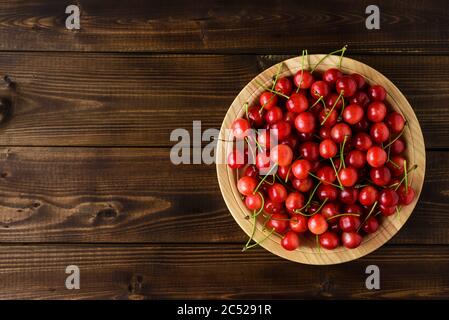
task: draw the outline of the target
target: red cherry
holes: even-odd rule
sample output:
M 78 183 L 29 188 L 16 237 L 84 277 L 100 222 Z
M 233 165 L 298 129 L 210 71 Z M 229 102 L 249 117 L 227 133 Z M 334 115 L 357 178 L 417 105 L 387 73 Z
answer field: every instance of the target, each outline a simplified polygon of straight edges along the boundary
M 328 223 L 331 224 L 337 223 L 339 221 L 336 219 L 331 219 L 338 214 L 339 210 L 339 205 L 334 202 L 328 202 L 322 207 L 321 212 L 321 213 Z
M 259 127 L 263 125 L 264 121 L 264 113 L 260 106 L 253 106 L 248 109 L 248 119 L 250 123 L 253 127 Z
M 248 120 L 241 118 L 236 118 L 231 125 L 231 128 L 233 136 L 237 139 L 242 139 L 246 137 L 249 133 L 248 130 L 250 129 L 250 125 L 248 121 Z
M 386 119 L 386 123 L 390 129 L 391 132 L 396 134 L 400 132 L 401 132 L 404 127 L 405 123 L 405 120 L 403 116 L 399 113 L 394 111 L 389 114 Z
M 278 79 L 275 86 L 275 90 L 285 95 L 289 96 L 291 93 L 293 89 L 293 87 L 292 83 L 290 79 L 286 77 L 283 77 Z
M 350 213 L 357 214 L 361 215 L 363 212 L 362 208 L 358 205 L 356 204 L 352 204 L 354 205 L 349 205 L 345 206 L 344 211 L 346 213 Z
M 324 185 L 327 185 L 333 183 L 336 179 L 336 177 L 334 169 L 330 166 L 323 166 L 317 171 L 317 175 Z
M 244 176 L 248 176 L 256 178 L 259 176 L 259 172 L 256 166 L 254 165 L 249 165 L 244 171 Z
M 363 132 L 368 130 L 370 124 L 366 118 L 365 115 L 359 122 L 353 125 L 352 126 L 353 130 L 357 132 Z
M 247 176 L 243 176 L 245 177 L 240 178 L 237 183 L 237 188 L 240 193 L 247 196 L 253 193 L 257 186 L 257 181 L 255 178 Z
M 321 247 L 328 250 L 332 250 L 339 246 L 339 237 L 333 232 L 327 231 L 319 236 L 319 242 Z
M 385 123 L 381 122 L 377 122 L 379 123 L 375 123 L 371 126 L 370 133 L 370 134 L 374 142 L 380 144 L 386 141 L 387 141 L 390 136 L 390 133 L 388 128 Z
M 266 225 L 267 229 L 270 230 L 274 229 L 277 233 L 283 234 L 287 229 L 289 225 L 289 220 L 287 215 L 283 214 L 272 214 Z
M 358 175 L 357 170 L 351 167 L 345 167 L 347 168 L 342 168 L 339 172 L 339 178 L 341 182 L 342 185 L 346 187 L 352 187 L 356 183 L 358 179 Z
M 368 105 L 366 113 L 368 120 L 372 122 L 381 122 L 385 118 L 387 111 L 386 107 L 384 103 L 377 101 L 375 101 Z
M 295 113 L 299 113 L 303 112 L 307 110 L 309 106 L 309 103 L 307 97 L 301 93 L 293 93 L 290 97 L 286 102 L 286 106 L 287 110 L 292 112 Z
M 358 247 L 361 244 L 362 240 L 362 236 L 355 232 L 343 232 L 342 235 L 342 242 L 345 247 L 349 249 L 353 249 Z
M 363 132 L 358 132 L 354 137 L 352 141 L 352 143 L 356 149 L 357 149 L 361 151 L 366 151 L 371 148 L 372 144 L 372 142 L 371 137 L 367 134 Z
M 245 199 L 245 203 L 246 207 L 250 210 L 255 210 L 255 211 L 259 210 L 262 206 L 262 197 L 259 195 L 261 194 L 255 193 L 257 194 L 252 194 L 248 195 Z
M 359 193 L 358 198 L 359 203 L 365 206 L 372 206 L 378 198 L 378 193 L 377 189 L 372 186 L 366 186 L 361 189 Z
M 304 133 L 312 133 L 315 129 L 316 125 L 316 121 L 315 118 L 312 113 L 308 112 L 303 112 L 298 115 L 295 119 L 295 126 L 298 131 Z
M 396 140 L 391 144 L 390 149 L 391 154 L 396 155 L 398 155 L 402 153 L 405 149 L 405 144 L 404 140 L 403 140 L 399 138 L 399 139 Z
M 321 127 L 319 131 L 319 136 L 323 139 L 331 138 L 331 128 L 326 126 L 322 127 Z
M 339 197 L 340 201 L 345 204 L 348 205 L 356 204 L 355 203 L 358 198 L 358 190 L 354 188 L 348 187 L 346 187 L 342 190 L 340 190 Z
M 286 145 L 281 144 L 274 146 L 271 150 L 270 157 L 272 162 L 277 164 L 280 166 L 288 166 L 291 164 L 293 157 L 293 153 L 290 147 Z
M 379 196 L 379 204 L 385 207 L 390 207 L 395 206 L 397 205 L 399 201 L 399 197 L 395 190 L 389 189 L 384 189 L 380 191 Z
M 304 197 L 301 193 L 297 192 L 291 192 L 287 197 L 285 201 L 285 206 L 288 212 L 289 212 L 294 215 L 295 211 L 300 209 L 304 206 L 305 202 L 304 201 Z
M 383 166 L 386 162 L 387 158 L 387 153 L 381 148 L 377 146 L 374 146 L 367 150 L 366 159 L 367 161 L 370 166 L 376 168 Z
M 401 185 L 398 189 L 397 192 L 399 196 L 399 203 L 402 205 L 409 205 L 414 200 L 415 196 L 415 192 L 413 188 L 409 186 L 408 187 L 406 191 L 405 185 Z
M 270 214 L 277 214 L 281 213 L 283 209 L 283 204 L 281 203 L 271 201 L 273 200 L 267 199 L 265 201 L 264 207 L 264 211 Z
M 258 153 L 256 156 L 256 166 L 258 170 L 269 169 L 270 167 L 270 157 L 264 153 Z
M 332 108 L 335 105 L 335 109 L 339 110 L 342 108 L 344 99 L 341 96 L 339 99 L 339 95 L 335 94 L 336 93 L 332 93 L 328 95 L 325 100 L 326 105 L 328 108 Z M 338 103 L 337 101 L 336 106 L 335 103 L 337 100 L 338 98 Z
M 289 251 L 292 251 L 296 249 L 300 246 L 300 241 L 298 235 L 294 232 L 292 231 L 288 231 L 284 236 L 281 241 L 281 244 L 283 248 Z
M 278 100 L 277 95 L 271 92 L 267 91 L 266 91 L 262 93 L 259 99 L 259 102 L 262 107 L 267 110 L 269 110 L 277 105 Z
M 270 125 L 270 129 L 278 139 L 278 141 L 281 141 L 288 137 L 291 133 L 291 127 L 289 123 L 282 120 Z
M 268 149 L 271 147 L 272 142 L 273 141 L 270 141 L 275 139 L 274 135 L 270 134 L 270 131 L 268 130 L 258 130 L 260 131 L 257 137 L 257 140 L 260 145 Z
M 286 122 L 290 124 L 290 126 L 294 126 L 294 121 L 296 117 L 296 114 L 290 111 L 287 111 L 284 115 L 282 119 Z
M 366 166 L 366 154 L 363 152 L 359 150 L 354 149 L 349 152 L 345 158 L 345 164 L 353 167 L 357 169 L 360 169 Z
M 369 217 L 363 225 L 362 228 L 367 234 L 370 234 L 376 232 L 379 226 L 379 224 L 376 218 L 372 216 L 370 217 Z
M 272 200 L 274 202 L 282 202 L 286 200 L 287 196 L 287 191 L 285 187 L 281 184 L 279 183 L 275 183 L 270 187 L 268 189 L 268 195 L 271 201 Z
M 290 166 L 278 166 L 277 170 L 277 174 L 279 177 L 280 178 L 285 181 L 288 177 L 286 176 L 289 175 L 290 171 Z
M 388 184 L 391 180 L 391 174 L 390 170 L 386 167 L 384 166 L 382 167 L 376 168 L 372 168 L 370 171 L 370 176 L 372 181 L 378 186 L 384 186 Z
M 335 83 L 337 79 L 341 78 L 343 75 L 343 74 L 339 69 L 335 68 L 330 68 L 326 70 L 323 75 L 323 80 L 327 82 L 329 84 L 333 84 Z
M 366 93 L 362 91 L 358 91 L 351 97 L 350 97 L 349 101 L 351 104 L 355 104 L 359 105 L 364 108 L 366 108 L 370 102 L 370 101 Z
M 309 218 L 308 223 L 308 228 L 313 234 L 318 235 L 319 235 L 325 232 L 328 228 L 328 224 L 324 218 L 321 214 L 316 214 Z
M 237 169 L 243 167 L 245 163 L 245 159 L 244 154 L 237 150 L 233 150 L 235 151 L 230 152 L 228 156 L 227 161 L 228 166 L 232 169 Z
M 387 207 L 382 205 L 379 205 L 379 209 L 380 209 L 382 215 L 385 216 L 389 216 L 393 215 L 396 211 L 396 206 Z
M 322 97 L 325 98 L 330 93 L 330 89 L 328 84 L 324 81 L 317 81 L 313 83 L 310 89 L 311 96 L 318 99 L 318 98 Z
M 338 193 L 337 188 L 331 185 L 328 185 L 322 184 L 318 187 L 317 191 L 318 199 L 319 197 L 320 201 L 325 201 L 323 200 L 328 199 L 328 201 L 334 201 L 337 199 L 338 195 Z
M 336 143 L 330 139 L 326 139 L 322 141 L 319 146 L 319 153 L 323 158 L 327 159 L 335 157 L 335 156 L 337 153 L 338 149 Z
M 340 229 L 344 232 L 355 232 L 360 227 L 361 223 L 360 218 L 356 216 L 352 216 L 346 215 L 348 216 L 342 216 L 339 221 L 339 225 Z
M 357 83 L 357 87 L 358 89 L 362 89 L 365 85 L 365 80 L 363 76 L 357 73 L 354 73 L 350 75 L 355 81 Z
M 312 167 L 310 162 L 304 159 L 300 159 L 293 162 L 291 169 L 292 167 L 292 172 L 294 176 L 298 179 L 305 179 L 307 178 Z
M 294 79 L 294 84 L 301 89 L 306 89 L 310 88 L 314 80 L 313 76 L 312 75 L 309 71 L 305 70 L 300 70 L 295 74 Z
M 341 143 L 344 141 L 345 137 L 350 137 L 352 134 L 352 132 L 350 128 L 347 124 L 343 123 L 339 123 L 335 125 L 334 125 L 331 130 L 331 134 L 332 140 L 337 143 Z
M 335 110 L 328 109 L 330 110 L 323 109 L 319 112 L 318 119 L 319 117 L 319 122 L 324 126 L 330 127 L 334 126 L 337 122 L 338 118 L 338 114 L 337 110 L 333 109 Z
M 279 121 L 283 118 L 283 114 L 281 109 L 279 107 L 275 106 L 276 107 L 273 107 L 265 113 L 265 121 L 270 124 L 271 124 L 275 123 Z
M 308 141 L 303 143 L 302 143 L 299 148 L 299 153 L 301 157 L 307 160 L 312 161 L 317 161 L 319 157 L 319 145 L 314 142 Z
M 402 176 L 404 173 L 404 165 L 405 159 L 404 157 L 395 155 L 396 156 L 391 157 L 390 161 L 387 164 L 387 166 L 390 170 L 393 176 L 396 177 Z
M 291 218 L 290 223 L 290 229 L 295 232 L 299 233 L 303 233 L 307 231 L 308 229 L 308 220 L 305 216 L 298 214 L 297 214 Z
M 312 189 L 313 185 L 313 181 L 311 177 L 308 177 L 304 179 L 299 179 L 295 178 L 292 180 L 292 184 L 293 188 L 303 193 L 309 192 Z
M 299 142 L 298 138 L 294 135 L 289 135 L 281 141 L 281 145 L 282 144 L 288 145 L 292 150 L 295 150 L 297 147 L 299 143 Z
M 339 95 L 343 90 L 343 96 L 346 97 L 350 97 L 355 94 L 355 93 L 357 89 L 357 84 L 355 80 L 352 77 L 348 76 L 344 76 L 336 80 L 335 85 L 336 90 Z
M 384 88 L 382 86 L 378 85 L 372 85 L 368 90 L 368 94 L 370 98 L 371 99 L 377 101 L 384 101 L 386 97 L 386 92 Z
M 349 124 L 353 125 L 359 122 L 360 122 L 363 117 L 364 113 L 362 107 L 356 104 L 349 104 L 344 110 L 342 115 L 345 122 Z

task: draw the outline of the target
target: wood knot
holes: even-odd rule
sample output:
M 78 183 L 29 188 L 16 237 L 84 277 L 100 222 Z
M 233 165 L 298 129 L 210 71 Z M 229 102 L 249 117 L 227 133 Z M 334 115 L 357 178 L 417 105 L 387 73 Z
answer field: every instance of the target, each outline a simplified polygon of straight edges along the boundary
M 4 123 L 8 121 L 10 118 L 12 114 L 12 104 L 10 99 L 6 98 L 1 98 L 0 101 L 0 123 Z
M 128 286 L 128 291 L 130 294 L 134 294 L 139 292 L 142 290 L 143 282 L 143 276 L 139 275 L 133 275 Z
M 111 220 L 117 218 L 118 214 L 117 210 L 116 210 L 112 208 L 105 208 L 107 209 L 103 209 L 97 212 L 97 218 L 104 220 Z

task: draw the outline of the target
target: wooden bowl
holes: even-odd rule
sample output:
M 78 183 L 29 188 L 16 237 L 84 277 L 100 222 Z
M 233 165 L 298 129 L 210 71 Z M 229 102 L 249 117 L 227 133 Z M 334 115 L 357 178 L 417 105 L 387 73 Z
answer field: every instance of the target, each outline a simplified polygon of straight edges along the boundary
M 394 84 L 378 71 L 358 61 L 348 58 L 343 58 L 341 70 L 346 74 L 358 73 L 364 76 L 368 84 L 380 84 L 387 90 L 386 105 L 404 115 L 408 122 L 403 137 L 407 143 L 406 156 L 410 165 L 415 164 L 419 167 L 410 174 L 410 182 L 416 193 L 414 201 L 401 209 L 400 214 L 384 218 L 379 228 L 375 233 L 364 237 L 361 245 L 355 249 L 347 249 L 341 246 L 333 250 L 318 249 L 313 237 L 301 237 L 301 246 L 293 251 L 287 251 L 280 246 L 280 237 L 274 234 L 261 243 L 262 247 L 279 256 L 290 260 L 305 264 L 324 265 L 341 263 L 353 260 L 368 254 L 381 246 L 396 234 L 410 216 L 416 204 L 422 189 L 425 172 L 425 147 L 422 133 L 419 123 L 413 110 L 404 96 Z M 254 104 L 263 90 L 259 85 L 261 83 L 268 87 L 272 82 L 273 77 L 277 73 L 279 64 L 265 70 L 244 87 L 232 103 L 224 119 L 220 132 L 217 151 L 217 174 L 221 191 L 228 208 L 234 218 L 249 237 L 253 229 L 252 220 L 246 218 L 250 213 L 244 204 L 236 187 L 236 171 L 231 169 L 225 164 L 228 153 L 232 150 L 231 137 L 225 135 L 225 129 L 229 129 L 234 119 L 244 115 L 244 103 L 248 102 L 250 106 Z M 302 57 L 297 57 L 283 61 L 281 76 L 291 76 L 301 69 Z M 321 72 L 337 65 L 340 58 L 336 56 L 329 56 L 316 69 Z M 259 241 L 266 237 L 268 231 L 262 231 L 262 222 L 257 222 L 254 240 Z M 315 65 L 325 55 L 309 55 L 305 62 L 306 67 Z

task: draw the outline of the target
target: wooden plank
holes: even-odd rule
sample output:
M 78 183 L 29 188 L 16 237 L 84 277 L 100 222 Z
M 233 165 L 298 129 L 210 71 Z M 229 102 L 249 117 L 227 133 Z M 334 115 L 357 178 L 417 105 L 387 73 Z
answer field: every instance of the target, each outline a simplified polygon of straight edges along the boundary
M 226 111 L 234 98 L 247 82 L 268 66 L 284 58 L 283 56 L 271 56 L 233 55 L 227 56 L 205 55 L 144 55 L 45 53 L 0 53 L 0 74 L 7 74 L 17 85 L 12 116 L 7 123 L 0 125 L 0 145 L 67 146 L 168 146 L 174 144 L 170 139 L 170 132 L 177 127 L 191 130 L 193 120 L 202 120 L 202 129 L 220 127 Z M 390 78 L 406 95 L 418 116 L 424 132 L 427 148 L 449 148 L 449 107 L 447 103 L 448 92 L 449 56 L 358 56 L 352 57 L 375 67 Z
M 273 0 L 249 1 L 229 1 L 225 4 L 218 0 L 200 0 L 193 3 L 187 0 L 155 1 L 129 0 L 125 2 L 113 2 L 102 0 L 82 1 L 78 2 L 81 12 L 81 28 L 78 32 L 65 29 L 65 21 L 68 16 L 65 12 L 67 4 L 56 0 L 43 2 L 35 0 L 1 0 L 0 5 L 0 50 L 112 51 L 133 52 L 194 52 L 295 53 L 306 47 L 315 51 L 330 52 L 346 43 L 356 52 L 393 52 L 426 53 L 430 52 L 449 53 L 449 31 L 447 27 L 449 10 L 448 1 L 436 0 L 426 2 L 425 7 L 420 0 L 406 1 L 377 1 L 381 14 L 380 30 L 367 30 L 365 26 L 365 10 L 369 3 L 344 0 L 335 1 L 307 2 Z
M 107 299 L 154 299 L 158 298 L 183 299 L 219 299 L 242 298 L 263 299 L 336 298 L 379 299 L 420 298 L 449 299 L 449 278 L 446 273 L 449 266 L 449 251 L 447 246 L 396 246 L 384 247 L 370 255 L 350 263 L 328 266 L 307 266 L 283 260 L 259 248 L 244 253 L 240 253 L 240 247 L 235 245 L 175 245 L 99 246 L 63 245 L 16 246 L 2 245 L 0 249 L 0 299 L 7 299 Z M 365 285 L 365 268 L 372 263 L 380 267 L 380 290 L 366 290 Z M 65 289 L 65 267 L 75 264 L 80 268 L 80 290 L 69 290 Z
M 160 243 L 231 242 L 243 244 L 246 237 L 232 218 L 225 205 L 218 187 L 214 165 L 174 165 L 170 162 L 168 149 L 162 148 L 58 148 L 17 147 L 0 149 L 0 242 L 61 242 L 96 243 L 100 242 L 143 243 Z M 449 164 L 447 152 L 428 152 L 426 180 L 418 206 L 405 226 L 391 242 L 398 244 L 449 244 Z

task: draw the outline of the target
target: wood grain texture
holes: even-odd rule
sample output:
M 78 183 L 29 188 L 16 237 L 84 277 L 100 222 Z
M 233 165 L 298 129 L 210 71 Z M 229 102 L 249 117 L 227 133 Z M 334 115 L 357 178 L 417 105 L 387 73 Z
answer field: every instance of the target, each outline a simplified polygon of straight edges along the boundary
M 336 298 L 378 299 L 420 298 L 449 299 L 449 279 L 443 276 L 449 267 L 449 251 L 447 246 L 434 246 L 384 247 L 375 253 L 353 262 L 335 266 L 307 266 L 285 261 L 259 248 L 245 253 L 240 253 L 240 247 L 235 245 L 171 245 L 108 246 L 103 245 L 91 246 L 71 245 L 10 246 L 6 245 L 0 246 L 0 298 L 52 299 L 56 298 L 73 299 L 148 299 L 164 298 L 177 299 L 286 298 L 290 299 L 307 298 L 331 299 Z M 371 264 L 377 264 L 381 271 L 381 290 L 365 290 L 365 267 Z M 81 269 L 80 290 L 66 290 L 65 285 L 65 267 L 73 263 Z
M 170 133 L 174 128 L 185 128 L 191 131 L 193 120 L 202 120 L 202 129 L 220 127 L 227 109 L 234 98 L 245 84 L 262 71 L 286 56 L 218 55 L 142 55 L 51 53 L 0 53 L 0 76 L 9 75 L 17 85 L 13 114 L 8 122 L 0 125 L 0 145 L 66 146 L 171 146 Z M 447 77 L 449 73 L 449 56 L 358 56 L 349 55 L 381 71 L 404 93 L 414 109 L 423 130 L 427 148 L 449 148 L 449 107 L 446 102 L 449 88 Z
M 65 29 L 65 11 L 66 3 L 56 0 L 41 1 L 33 0 L 1 0 L 0 5 L 0 50 L 111 51 L 134 52 L 190 52 L 297 53 L 306 46 L 313 51 L 329 52 L 347 42 L 355 52 L 402 52 L 421 53 L 432 52 L 448 53 L 449 29 L 449 7 L 447 1 L 441 0 L 427 1 L 425 5 L 420 0 L 406 1 L 377 1 L 381 14 L 381 30 L 367 30 L 365 26 L 365 8 L 372 3 L 365 1 L 321 1 L 318 6 L 313 2 L 271 0 L 253 1 L 226 1 L 226 5 L 220 0 L 200 0 L 193 3 L 187 0 L 152 1 L 132 0 L 112 3 L 105 0 L 77 1 L 81 11 L 81 28 L 78 32 Z
M 193 243 L 197 242 L 236 243 L 243 245 L 246 237 L 230 215 L 219 190 L 214 165 L 173 165 L 169 159 L 169 150 L 164 148 L 76 148 L 13 147 L 0 149 L 0 242 L 24 242 L 95 243 L 104 242 L 137 243 Z M 425 183 L 419 203 L 411 217 L 402 230 L 390 242 L 397 244 L 449 244 L 449 162 L 446 152 L 429 152 Z

